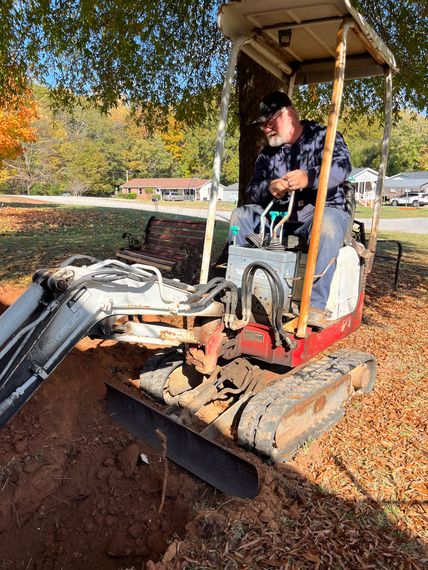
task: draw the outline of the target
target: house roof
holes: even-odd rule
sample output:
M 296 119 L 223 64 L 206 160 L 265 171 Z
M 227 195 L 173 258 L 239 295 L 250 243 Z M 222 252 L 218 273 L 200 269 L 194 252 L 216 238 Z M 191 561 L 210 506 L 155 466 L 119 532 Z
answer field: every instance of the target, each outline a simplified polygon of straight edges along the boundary
M 225 187 L 224 190 L 226 192 L 231 191 L 235 191 L 235 192 L 239 190 L 239 183 L 237 182 L 232 184 L 231 184 Z
M 422 187 L 428 186 L 428 176 L 424 179 L 417 179 L 407 178 L 400 179 L 398 178 L 385 180 L 384 184 L 385 188 L 391 188 L 412 189 L 416 189 L 414 190 L 422 189 Z
M 375 170 L 369 167 L 361 167 L 357 168 L 352 168 L 351 175 L 350 173 L 349 179 L 354 178 L 359 175 L 365 172 L 368 172 L 376 176 L 378 176 L 378 172 Z
M 134 178 L 122 184 L 122 188 L 146 188 L 169 189 L 198 189 L 211 182 L 209 179 L 189 178 Z
M 416 179 L 419 180 L 424 180 L 428 183 L 428 171 L 409 171 L 405 172 L 402 172 L 392 176 L 388 179 L 391 180 L 397 179 L 404 180 Z

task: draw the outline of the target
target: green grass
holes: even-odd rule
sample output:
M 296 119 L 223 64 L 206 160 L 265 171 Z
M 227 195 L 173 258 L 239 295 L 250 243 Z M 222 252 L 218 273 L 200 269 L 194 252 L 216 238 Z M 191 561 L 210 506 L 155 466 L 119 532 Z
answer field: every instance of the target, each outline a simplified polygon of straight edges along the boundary
M 399 232 L 390 232 L 381 231 L 378 236 L 380 240 L 396 240 L 401 242 L 403 246 L 403 253 L 411 251 L 416 253 L 425 255 L 428 254 L 428 234 L 414 234 Z M 396 246 L 392 244 L 383 244 L 379 242 L 379 247 L 393 251 L 396 250 Z
M 72 255 L 79 254 L 89 255 L 100 259 L 115 258 L 116 249 L 127 244 L 121 235 L 126 232 L 142 235 L 148 219 L 154 213 L 124 209 L 46 205 L 16 203 L 7 205 L 16 208 L 15 215 L 9 217 L 6 209 L 0 220 L 0 249 L 2 253 L 2 262 L 0 266 L 0 282 L 12 281 L 18 284 L 27 285 L 31 276 L 37 269 L 55 267 Z M 213 248 L 213 257 L 219 254 L 226 240 L 228 228 L 228 224 L 224 222 L 217 222 Z M 173 219 L 176 215 L 157 213 L 158 217 Z
M 383 205 L 381 209 L 381 218 L 384 219 L 411 218 L 424 218 L 428 217 L 428 207 L 421 207 L 417 208 L 409 207 L 393 207 L 389 205 Z M 357 219 L 362 218 L 367 218 L 371 219 L 373 214 L 373 210 L 374 209 L 357 204 L 356 212 L 355 216 Z
M 126 244 L 121 234 L 128 232 L 141 235 L 152 212 L 148 212 L 123 209 L 49 205 L 16 203 L 7 205 L 14 208 L 15 215 L 10 217 L 5 209 L 0 220 L 0 246 L 2 253 L 2 262 L 0 266 L 0 282 L 9 281 L 27 284 L 31 275 L 39 268 L 54 267 L 70 256 L 76 254 L 90 255 L 101 259 L 114 258 L 116 249 Z M 428 234 L 406 234 L 394 232 L 380 232 L 379 239 L 400 240 L 403 244 L 405 257 L 408 253 L 426 255 L 428 251 Z M 227 222 L 217 222 L 213 250 L 213 258 L 219 254 L 226 240 L 228 227 Z M 396 253 L 396 245 L 379 242 L 379 249 L 388 254 Z M 158 217 L 175 218 L 174 214 L 157 213 Z

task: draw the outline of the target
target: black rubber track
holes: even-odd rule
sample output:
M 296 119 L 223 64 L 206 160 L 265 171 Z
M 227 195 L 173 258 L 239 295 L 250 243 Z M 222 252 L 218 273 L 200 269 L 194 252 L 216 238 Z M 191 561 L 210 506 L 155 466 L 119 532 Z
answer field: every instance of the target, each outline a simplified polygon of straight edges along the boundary
M 343 415 L 343 408 L 336 410 L 316 426 L 302 436 L 302 441 L 298 441 L 290 448 L 279 450 L 275 447 L 275 434 L 282 417 L 296 405 L 296 396 L 304 397 L 333 382 L 363 363 L 370 363 L 373 368 L 371 381 L 364 391 L 369 392 L 373 387 L 375 376 L 375 360 L 373 355 L 366 353 L 342 349 L 330 355 L 308 365 L 283 379 L 276 380 L 263 391 L 255 395 L 244 409 L 238 427 L 238 441 L 248 449 L 255 451 L 276 461 L 281 454 L 292 455 L 302 443 L 309 438 L 317 436 L 329 427 Z
M 170 375 L 175 369 L 183 364 L 184 359 L 183 350 L 175 348 L 160 349 L 155 355 L 148 359 L 140 375 L 139 384 L 140 389 L 159 401 L 165 403 L 164 396 L 164 390 Z

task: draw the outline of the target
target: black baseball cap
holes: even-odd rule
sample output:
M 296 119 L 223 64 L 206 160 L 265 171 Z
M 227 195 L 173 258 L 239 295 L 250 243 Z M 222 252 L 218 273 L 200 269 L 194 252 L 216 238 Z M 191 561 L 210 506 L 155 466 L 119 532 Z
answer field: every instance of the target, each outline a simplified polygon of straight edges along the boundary
M 292 103 L 288 95 L 280 91 L 274 91 L 267 95 L 261 100 L 259 107 L 261 115 L 251 124 L 257 125 L 265 122 L 272 118 L 272 117 L 279 109 L 292 106 Z

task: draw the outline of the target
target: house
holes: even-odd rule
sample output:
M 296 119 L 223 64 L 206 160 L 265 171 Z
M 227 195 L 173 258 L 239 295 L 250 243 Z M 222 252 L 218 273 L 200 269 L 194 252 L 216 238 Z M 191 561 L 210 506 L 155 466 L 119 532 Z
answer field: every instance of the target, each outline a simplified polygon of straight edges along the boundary
M 211 187 L 211 180 L 195 178 L 134 178 L 124 183 L 121 187 L 122 194 L 136 193 L 138 198 L 145 198 L 155 196 L 161 199 L 167 194 L 172 191 L 182 194 L 184 200 L 195 200 L 197 201 L 208 200 Z M 223 201 L 223 191 L 224 185 L 220 184 L 219 189 L 218 198 Z
M 409 192 L 420 192 L 428 190 L 428 171 L 415 171 L 413 172 L 403 172 L 389 177 L 385 182 L 385 195 L 389 197 L 399 197 Z
M 367 206 L 372 206 L 375 197 L 375 193 L 378 177 L 378 172 L 371 168 L 367 167 L 360 168 L 353 168 L 347 181 L 351 182 L 355 190 L 355 196 L 357 201 Z
M 238 202 L 239 194 L 239 183 L 235 183 L 225 187 L 223 191 L 223 200 L 227 202 L 231 202 L 234 203 Z

